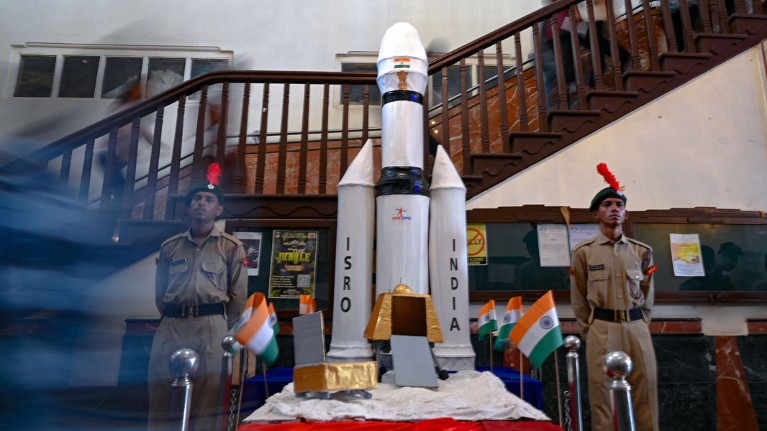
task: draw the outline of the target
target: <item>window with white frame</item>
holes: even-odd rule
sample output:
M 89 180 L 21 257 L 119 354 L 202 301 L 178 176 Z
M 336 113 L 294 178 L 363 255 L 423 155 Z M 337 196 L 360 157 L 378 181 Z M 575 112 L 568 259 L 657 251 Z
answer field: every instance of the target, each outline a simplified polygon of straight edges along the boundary
M 19 98 L 113 99 L 120 97 L 138 84 L 147 98 L 151 97 L 176 86 L 184 81 L 206 73 L 228 68 L 232 60 L 232 53 L 209 47 L 113 47 L 107 49 L 86 45 L 36 44 L 19 48 L 18 65 L 13 96 Z

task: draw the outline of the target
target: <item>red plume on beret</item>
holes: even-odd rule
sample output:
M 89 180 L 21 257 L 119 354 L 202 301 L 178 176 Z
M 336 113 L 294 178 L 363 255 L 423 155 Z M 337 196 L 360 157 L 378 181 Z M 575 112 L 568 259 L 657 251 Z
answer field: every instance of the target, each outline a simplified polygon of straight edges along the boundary
M 598 173 L 602 175 L 604 179 L 609 185 L 609 186 L 617 191 L 622 191 L 620 184 L 612 172 L 610 171 L 605 163 L 599 163 L 597 166 Z
M 221 175 L 221 166 L 217 163 L 213 163 L 208 167 L 207 178 L 209 183 L 214 185 L 219 186 L 219 179 Z

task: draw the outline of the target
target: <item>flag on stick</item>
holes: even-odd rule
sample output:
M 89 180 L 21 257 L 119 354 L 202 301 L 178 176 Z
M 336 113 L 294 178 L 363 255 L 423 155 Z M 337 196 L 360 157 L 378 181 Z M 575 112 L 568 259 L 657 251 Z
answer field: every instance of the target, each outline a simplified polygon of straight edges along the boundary
M 269 323 L 272 327 L 275 334 L 275 335 L 279 333 L 280 329 L 278 318 L 275 309 L 273 305 L 273 303 L 269 303 L 268 307 L 269 315 Z
M 235 335 L 235 339 L 267 364 L 272 365 L 276 360 L 279 352 L 273 328 L 269 323 L 269 311 L 266 302 L 265 296 L 261 293 L 254 293 L 247 303 L 250 305 L 250 318 L 239 329 Z M 247 305 L 243 315 L 249 311 Z
M 481 309 L 478 317 L 479 333 L 479 338 L 482 339 L 485 335 L 489 334 L 498 329 L 497 326 L 497 319 L 495 309 L 495 300 L 489 300 Z
M 502 352 L 509 341 L 509 335 L 512 329 L 523 314 L 523 306 L 521 296 L 513 297 L 508 301 L 506 309 L 499 332 L 498 337 L 495 341 L 494 346 L 494 350 Z
M 299 300 L 300 298 L 299 313 L 301 315 L 310 314 L 316 311 L 316 304 L 314 298 L 310 295 L 305 295 L 301 294 Z
M 246 303 L 242 313 L 238 321 L 234 326 L 230 332 L 230 334 L 235 334 L 251 319 L 253 311 L 255 300 L 255 294 L 249 297 Z
M 536 367 L 540 367 L 547 357 L 560 346 L 563 345 L 563 341 L 552 292 L 549 291 L 536 301 L 526 313 L 519 320 L 510 333 L 510 338 Z

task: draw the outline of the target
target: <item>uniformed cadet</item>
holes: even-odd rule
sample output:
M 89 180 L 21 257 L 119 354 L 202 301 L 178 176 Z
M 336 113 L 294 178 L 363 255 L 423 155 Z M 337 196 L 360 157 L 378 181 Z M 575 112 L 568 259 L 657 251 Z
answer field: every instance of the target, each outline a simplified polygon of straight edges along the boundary
M 656 361 L 649 326 L 654 297 L 653 273 L 657 268 L 654 264 L 650 247 L 623 234 L 622 225 L 628 216 L 625 206 L 627 199 L 615 180 L 612 185 L 598 192 L 591 202 L 589 209 L 600 224 L 600 234 L 577 245 L 573 251 L 571 275 L 571 301 L 575 316 L 586 344 L 586 356 L 588 376 L 588 389 L 591 412 L 592 430 L 613 430 L 611 403 L 608 382 L 602 364 L 605 354 L 614 351 L 624 351 L 633 360 L 633 372 L 628 376 L 637 430 L 659 430 Z
M 190 425 L 192 430 L 213 430 L 219 407 L 219 394 L 221 387 L 222 340 L 239 318 L 246 302 L 247 286 L 247 271 L 244 266 L 245 251 L 240 241 L 216 228 L 213 221 L 223 212 L 224 193 L 217 184 L 217 174 L 209 175 L 209 182 L 198 185 L 188 191 L 185 201 L 191 216 L 191 229 L 167 240 L 162 244 L 156 267 L 155 302 L 162 317 L 153 341 L 149 369 L 149 429 L 167 430 L 170 404 L 171 385 L 175 377 L 169 369 L 169 361 L 172 354 L 180 348 L 192 348 L 199 356 L 199 369 L 191 376 L 193 387 Z

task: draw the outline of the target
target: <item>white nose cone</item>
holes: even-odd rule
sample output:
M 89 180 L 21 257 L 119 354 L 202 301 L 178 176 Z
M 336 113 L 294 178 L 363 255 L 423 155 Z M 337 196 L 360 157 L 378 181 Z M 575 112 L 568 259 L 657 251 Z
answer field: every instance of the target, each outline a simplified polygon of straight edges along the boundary
M 416 29 L 410 23 L 399 22 L 387 29 L 381 41 L 377 63 L 378 69 L 377 83 L 382 94 L 395 90 L 400 89 L 398 72 L 407 72 L 407 90 L 413 91 L 423 94 L 426 88 L 428 76 L 428 63 L 426 53 Z

